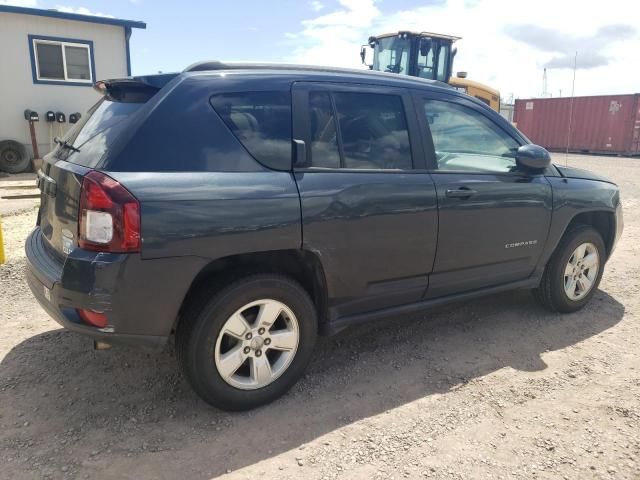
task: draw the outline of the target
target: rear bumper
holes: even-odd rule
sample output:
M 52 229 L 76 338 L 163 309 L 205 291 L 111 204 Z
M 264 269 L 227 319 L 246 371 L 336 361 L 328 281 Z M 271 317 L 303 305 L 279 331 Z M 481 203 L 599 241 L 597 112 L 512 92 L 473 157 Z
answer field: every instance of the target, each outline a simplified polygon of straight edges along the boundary
M 133 346 L 156 351 L 161 350 L 167 341 L 167 337 L 142 335 L 133 335 L 111 332 L 107 329 L 101 329 L 85 325 L 82 321 L 73 307 L 66 308 L 58 304 L 67 292 L 56 285 L 49 292 L 48 299 L 44 294 L 46 286 L 39 281 L 33 271 L 30 268 L 27 272 L 27 281 L 35 298 L 47 313 L 64 328 L 90 337 L 94 340 L 112 344 Z
M 64 260 L 52 254 L 43 236 L 40 227 L 36 227 L 26 240 L 25 248 L 27 260 L 27 281 L 36 299 L 52 318 L 64 327 L 106 343 L 131 345 L 154 350 L 161 349 L 169 337 L 183 299 L 192 279 L 196 275 L 198 262 L 186 260 L 177 264 L 175 259 L 142 260 L 139 254 L 110 254 L 91 252 L 76 248 Z M 104 329 L 84 324 L 77 312 L 78 307 L 107 313 L 108 324 Z

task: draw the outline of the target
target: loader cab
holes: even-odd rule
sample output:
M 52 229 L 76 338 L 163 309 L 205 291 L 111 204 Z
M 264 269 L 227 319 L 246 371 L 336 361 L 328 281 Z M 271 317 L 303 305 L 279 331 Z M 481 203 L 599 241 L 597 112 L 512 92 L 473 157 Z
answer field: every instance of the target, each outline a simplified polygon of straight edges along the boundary
M 369 68 L 378 71 L 401 74 L 440 81 L 446 83 L 448 82 L 452 72 L 453 61 L 456 51 L 452 45 L 459 37 L 428 33 L 402 32 L 387 34 L 369 38 L 368 45 L 362 47 L 361 56 L 365 62 L 367 46 L 373 49 L 373 60 Z
M 481 101 L 496 111 L 500 111 L 500 95 L 498 91 L 488 86 L 466 78 L 466 72 L 458 72 L 458 75 L 452 75 L 453 63 L 457 50 L 453 45 L 461 37 L 425 32 L 400 31 L 396 33 L 391 33 L 369 37 L 368 43 L 361 47 L 360 55 L 363 63 L 373 70 L 410 76 L 439 81 L 450 85 L 454 88 Z M 371 49 L 373 56 L 372 60 L 368 53 Z M 371 63 L 366 62 L 368 55 Z

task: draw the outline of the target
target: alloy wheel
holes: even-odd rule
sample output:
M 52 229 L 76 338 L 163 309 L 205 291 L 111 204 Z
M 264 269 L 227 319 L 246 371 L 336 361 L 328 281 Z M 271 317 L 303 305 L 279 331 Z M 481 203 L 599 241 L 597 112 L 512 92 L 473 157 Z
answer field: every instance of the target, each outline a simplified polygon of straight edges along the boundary
M 284 303 L 271 299 L 261 299 L 247 304 L 236 311 L 226 320 L 216 340 L 214 358 L 217 371 L 225 382 L 238 389 L 251 390 L 267 386 L 283 374 L 292 362 L 298 347 L 300 332 L 296 316 Z
M 564 286 L 565 292 L 569 299 L 576 301 L 580 300 L 586 296 L 592 288 L 598 276 L 600 261 L 598 251 L 595 245 L 589 242 L 587 242 L 578 246 L 572 254 L 565 268 L 564 275 Z

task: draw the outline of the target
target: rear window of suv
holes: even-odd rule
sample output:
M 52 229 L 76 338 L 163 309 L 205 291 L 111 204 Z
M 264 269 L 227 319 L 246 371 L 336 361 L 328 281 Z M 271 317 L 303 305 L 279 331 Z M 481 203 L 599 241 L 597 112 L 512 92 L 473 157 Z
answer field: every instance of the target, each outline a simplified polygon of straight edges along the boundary
M 87 141 L 100 132 L 112 126 L 121 121 L 139 109 L 144 103 L 124 103 L 111 101 L 103 99 L 88 112 L 86 122 L 80 125 L 76 135 L 70 135 L 69 141 L 79 148 Z
M 262 91 L 255 92 L 228 93 L 216 95 L 211 98 L 211 103 L 216 112 L 223 120 L 228 127 L 252 156 L 267 167 L 279 170 L 287 170 L 291 169 L 292 153 L 291 98 L 289 92 Z
M 103 98 L 91 108 L 69 132 L 64 138 L 72 146 L 80 150 L 76 154 L 72 149 L 58 148 L 56 152 L 57 157 L 72 163 L 92 168 L 96 167 L 101 160 L 111 140 L 124 129 L 126 124 L 125 120 L 142 107 L 145 103 L 124 103 Z

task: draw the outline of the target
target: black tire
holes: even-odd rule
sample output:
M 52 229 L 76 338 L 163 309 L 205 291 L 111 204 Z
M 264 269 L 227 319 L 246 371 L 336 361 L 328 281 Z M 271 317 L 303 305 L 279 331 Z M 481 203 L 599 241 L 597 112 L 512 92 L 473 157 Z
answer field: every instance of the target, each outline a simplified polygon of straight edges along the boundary
M 533 290 L 534 297 L 542 306 L 551 311 L 565 313 L 574 312 L 584 307 L 589 301 L 598 287 L 602 276 L 606 259 L 606 249 L 601 235 L 593 228 L 589 226 L 580 226 L 566 233 L 560 242 L 546 267 L 539 287 Z M 577 300 L 571 299 L 564 290 L 564 274 L 565 268 L 576 248 L 586 242 L 593 244 L 597 249 L 599 260 L 598 272 L 593 285 L 585 296 Z
M 250 409 L 270 402 L 286 393 L 303 374 L 306 367 L 311 358 L 317 337 L 317 314 L 314 304 L 306 291 L 296 282 L 285 276 L 265 274 L 246 277 L 217 292 L 212 292 L 205 290 L 186 307 L 176 331 L 176 350 L 179 363 L 189 383 L 199 396 L 208 403 L 223 410 L 237 411 Z M 234 312 L 252 302 L 261 299 L 272 299 L 283 303 L 292 311 L 297 319 L 299 334 L 297 349 L 291 362 L 281 375 L 271 383 L 258 389 L 246 390 L 234 387 L 225 381 L 218 371 L 214 359 L 216 341 L 225 323 Z
M 10 173 L 20 173 L 29 169 L 30 161 L 26 148 L 21 143 L 11 140 L 0 141 L 0 170 Z

